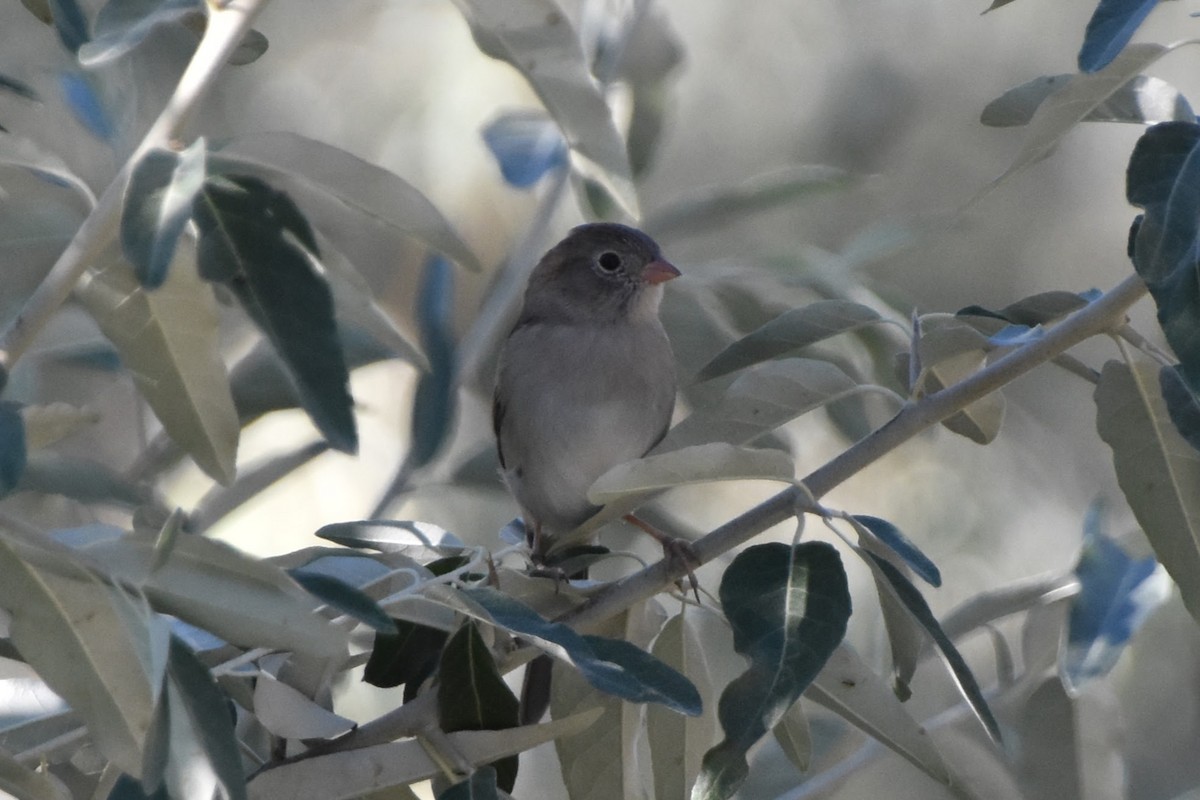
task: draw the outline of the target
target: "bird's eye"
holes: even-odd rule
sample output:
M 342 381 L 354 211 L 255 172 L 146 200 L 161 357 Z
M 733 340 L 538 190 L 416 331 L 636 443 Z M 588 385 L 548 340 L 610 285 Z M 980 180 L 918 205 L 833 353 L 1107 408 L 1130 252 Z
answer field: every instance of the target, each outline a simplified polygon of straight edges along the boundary
M 601 269 L 607 272 L 615 272 L 621 266 L 622 262 L 621 258 L 617 253 L 610 251 L 604 251 L 597 258 L 597 263 Z

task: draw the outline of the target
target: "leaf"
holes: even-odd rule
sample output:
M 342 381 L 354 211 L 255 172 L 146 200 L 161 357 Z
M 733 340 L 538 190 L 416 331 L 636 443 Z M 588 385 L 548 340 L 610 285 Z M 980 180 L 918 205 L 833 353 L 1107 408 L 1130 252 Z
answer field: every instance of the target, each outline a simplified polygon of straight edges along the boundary
M 78 123 L 91 135 L 105 142 L 112 142 L 116 136 L 116 127 L 111 114 L 90 75 L 73 72 L 65 72 L 58 75 L 59 89 L 68 108 Z
M 331 739 L 346 733 L 356 725 L 353 721 L 329 711 L 291 686 L 283 682 L 266 672 L 260 672 L 256 679 L 254 693 L 254 714 L 264 727 L 274 735 L 290 739 Z
M 885 559 L 867 551 L 862 551 L 869 565 L 885 579 L 884 585 L 904 606 L 929 635 L 949 668 L 960 692 L 994 742 L 1001 742 L 999 727 L 973 674 L 953 643 L 946 635 L 921 594 L 899 570 Z
M 551 655 L 577 668 L 595 689 L 632 702 L 657 702 L 683 714 L 695 715 L 701 712 L 701 702 L 695 687 L 683 676 L 643 651 L 627 642 L 580 635 L 564 624 L 546 621 L 531 609 L 512 598 L 490 588 L 461 589 L 462 594 L 486 610 L 491 622 L 534 643 Z
M 36 18 L 44 24 L 48 25 L 53 24 L 54 18 L 49 4 L 49 0 L 21 0 L 23 6 Z
M 72 55 L 76 54 L 80 47 L 88 41 L 88 20 L 75 0 L 47 0 L 47 4 L 60 40 Z
M 729 346 L 705 365 L 697 375 L 697 381 L 708 380 L 765 360 L 788 354 L 838 334 L 862 328 L 879 321 L 881 317 L 873 309 L 853 302 L 838 300 L 823 300 L 785 312 Z
M 423 243 L 472 271 L 481 271 L 478 260 L 440 211 L 414 186 L 393 173 L 328 144 L 293 133 L 274 132 L 243 135 L 216 145 L 210 156 L 210 170 L 223 173 L 263 172 L 273 181 L 288 181 L 297 187 L 297 196 L 304 200 L 324 198 L 335 208 L 376 219 Z M 325 234 L 338 241 L 334 231 L 325 229 Z
M 250 800 L 269 800 L 286 797 L 292 800 L 350 800 L 368 792 L 399 785 L 415 783 L 442 774 L 442 765 L 431 759 L 422 742 L 412 739 L 300 760 L 258 773 L 248 786 Z M 577 735 L 594 723 L 600 712 L 592 710 L 547 723 L 500 731 L 464 731 L 447 735 L 450 745 L 466 760 L 472 763 L 485 763 L 516 754 L 561 737 Z
M 1195 120 L 1195 115 L 1186 98 L 1172 85 L 1162 79 L 1138 74 L 1089 112 L 1081 121 L 1086 122 L 1121 122 L 1143 124 L 1177 120 Z M 1050 95 L 1069 84 L 1076 76 L 1073 72 L 1039 77 L 1007 91 L 987 105 L 981 114 L 980 123 L 994 127 L 1022 126 L 1029 123 L 1037 109 Z
M 1080 592 L 1072 599 L 1066 646 L 1061 649 L 1060 674 L 1069 693 L 1075 697 L 1086 683 L 1109 672 L 1130 640 L 1149 615 L 1169 597 L 1170 589 L 1165 580 L 1155 580 L 1159 574 L 1158 565 L 1153 557 L 1133 559 L 1114 541 L 1106 536 L 1103 530 L 1102 509 L 1094 504 L 1085 523 L 1083 548 L 1074 572 L 1080 583 Z
M 793 358 L 763 363 L 747 370 L 731 384 L 719 401 L 712 406 L 698 409 L 670 430 L 664 439 L 651 452 L 657 454 L 696 444 L 715 442 L 743 445 L 793 419 L 855 390 L 858 385 L 843 372 L 827 361 Z
M 795 468 L 789 455 L 781 451 L 738 447 L 721 442 L 691 446 L 617 465 L 598 478 L 587 493 L 589 501 L 599 506 L 627 495 L 691 484 L 731 480 L 766 480 L 792 482 L 795 475 Z
M 648 216 L 642 228 L 661 239 L 724 228 L 756 213 L 805 199 L 820 192 L 848 186 L 854 178 L 841 168 L 823 165 L 795 165 L 757 175 L 738 185 L 706 187 Z
M 1006 406 L 1003 394 L 996 391 L 970 404 L 942 421 L 944 427 L 979 444 L 986 445 L 995 439 L 1001 428 Z M 948 359 L 944 359 L 926 369 L 923 386 L 925 393 L 934 393 L 972 376 L 986 365 L 986 355 L 981 352 L 968 352 Z
M 105 756 L 131 775 L 141 774 L 143 744 L 151 724 L 163 674 L 147 672 L 148 665 L 141 656 L 166 640 L 169 633 L 165 620 L 150 613 L 145 601 L 100 583 L 65 559 L 58 568 L 77 577 L 70 577 L 36 567 L 21 556 L 26 546 L 16 547 L 0 534 L 0 606 L 12 616 L 8 635 L 21 654 L 39 676 L 83 718 L 94 741 Z M 132 614 L 121 610 L 128 604 Z
M 1019 171 L 1048 156 L 1067 133 L 1128 82 L 1166 54 L 1188 42 L 1181 42 L 1166 46 L 1152 43 L 1137 43 L 1125 48 L 1108 66 L 1097 72 L 1078 75 L 1074 80 L 1054 93 L 1039 106 L 1029 124 L 1029 129 L 1022 147 L 1008 169 L 983 191 L 992 188 Z
M 785 713 L 780 721 L 774 726 L 772 731 L 778 744 L 786 757 L 801 772 L 807 772 L 811 765 L 813 743 L 808 720 L 801 702 L 797 701 Z
M 145 292 L 126 263 L 115 260 L 100 269 L 87 273 L 76 288 L 76 294 L 108 339 L 112 342 L 141 393 L 171 438 L 188 452 L 204 472 L 225 485 L 234 478 L 239 429 L 218 340 L 216 305 L 210 289 L 199 280 L 191 260 L 195 257 L 190 247 L 179 247 L 175 264 L 163 286 L 153 293 Z
M 387 634 L 396 632 L 395 624 L 372 598 L 359 589 L 336 577 L 302 568 L 289 570 L 288 574 L 307 591 L 328 605 L 368 625 L 378 632 Z
M 438 795 L 438 800 L 500 800 L 501 796 L 498 792 L 498 779 L 497 770 L 489 765 L 475 770 L 467 779 L 452 786 Z M 511 787 L 505 791 L 512 791 Z
M 281 569 L 243 554 L 218 541 L 190 535 L 178 538 L 169 560 L 156 571 L 149 571 L 156 558 L 155 537 L 132 534 L 86 547 L 85 554 L 122 579 L 139 584 L 156 609 L 171 614 L 215 634 L 229 642 L 246 647 L 271 647 L 324 657 L 335 657 L 345 653 L 346 634 L 315 613 L 318 603 Z
M 426 465 L 439 450 L 449 433 L 457 409 L 456 379 L 456 359 L 453 328 L 454 308 L 453 273 L 448 262 L 439 256 L 429 258 L 418 297 L 418 315 L 421 333 L 421 342 L 429 360 L 430 368 L 419 380 L 414 400 L 410 439 L 411 445 L 406 461 L 412 468 Z
M 1182 363 L 1179 370 L 1193 391 L 1200 389 L 1200 281 L 1197 274 L 1197 242 L 1200 238 L 1200 125 L 1193 123 L 1164 123 L 1149 129 L 1139 140 L 1131 156 L 1127 176 L 1127 199 L 1146 211 L 1131 237 L 1131 255 L 1137 272 L 1145 281 L 1158 309 L 1157 317 L 1168 342 Z
M 40 99 L 35 91 L 26 83 L 6 75 L 0 74 L 0 91 L 4 91 L 30 101 L 36 102 L 40 102 Z
M 1194 448 L 1200 451 L 1200 401 L 1189 387 L 1180 372 L 1178 366 L 1163 366 L 1159 373 L 1160 390 L 1171 420 L 1178 432 Z
M 363 672 L 363 681 L 386 690 L 405 683 L 407 695 L 415 696 L 417 687 L 434 672 L 448 636 L 445 631 L 401 619 L 395 619 L 396 633 L 376 633 L 371 655 Z
M 1087 25 L 1082 46 L 1078 56 L 1078 66 L 1082 72 L 1091 73 L 1108 65 L 1129 42 L 1133 34 L 1152 9 L 1157 5 L 1157 0 L 1100 0 Z
M 199 233 L 198 260 L 201 275 L 209 280 L 226 283 L 287 365 L 297 387 L 301 404 L 332 447 L 350 453 L 356 452 L 358 442 L 348 372 L 338 338 L 331 292 L 317 262 L 317 249 L 311 228 L 292 200 L 255 177 L 238 176 L 206 180 L 193 208 Z
M 633 183 L 626 147 L 604 95 L 603 89 L 591 74 L 578 32 L 573 28 L 570 20 L 553 0 L 513 0 L 500 4 L 487 0 L 455 0 L 455 4 L 464 15 L 480 50 L 487 55 L 511 64 L 527 81 L 561 129 L 566 140 L 581 159 L 585 177 L 599 181 L 620 203 L 632 218 L 640 217 L 636 188 Z
M 92 40 L 79 48 L 78 59 L 82 65 L 90 69 L 101 67 L 126 54 L 138 46 L 155 27 L 180 21 L 186 15 L 204 9 L 203 3 L 198 0 L 108 0 L 95 19 Z
M 1132 367 L 1110 360 L 1103 368 L 1095 393 L 1098 434 L 1111 447 L 1119 485 L 1158 559 L 1178 585 L 1185 605 L 1194 618 L 1200 620 L 1200 492 L 1200 454 L 1183 439 L 1173 425 L 1158 388 L 1157 368 L 1146 364 L 1136 364 Z
M 0 497 L 13 490 L 18 484 L 26 465 L 27 451 L 25 422 L 18 405 L 9 401 L 0 401 Z
M 168 695 L 174 724 L 188 724 L 201 752 L 186 760 L 172 743 L 173 758 L 168 762 L 168 773 L 178 769 L 186 775 L 189 767 L 193 768 L 196 755 L 202 755 L 209 764 L 203 779 L 219 788 L 223 796 L 229 800 L 246 800 L 246 786 L 239 747 L 234 728 L 234 721 L 228 699 L 220 689 L 209 670 L 181 640 L 172 635 L 168 668 Z M 202 795 L 211 797 L 213 792 L 211 788 L 206 795 Z M 188 789 L 196 791 L 196 786 L 190 785 Z M 177 792 L 171 796 L 185 796 Z
M 487 647 L 473 622 L 468 621 L 450 638 L 442 652 L 438 672 L 438 718 L 442 729 L 448 733 L 465 730 L 503 730 L 519 726 L 518 700 L 505 683 Z M 495 782 L 506 792 L 511 792 L 517 776 L 517 758 L 509 757 L 488 765 L 496 770 Z
M 851 605 L 846 576 L 836 550 L 826 543 L 812 542 L 790 547 L 779 542 L 752 546 L 741 552 L 727 569 L 721 581 L 720 594 L 723 610 L 733 630 L 735 650 L 750 660 L 750 668 L 725 688 L 717 711 L 725 739 L 705 755 L 702 769 L 691 794 L 694 800 L 730 797 L 750 771 L 745 755 L 780 719 L 811 683 L 845 635 Z
M 483 128 L 482 137 L 498 164 L 505 181 L 516 188 L 525 189 L 534 185 L 547 173 L 561 169 L 568 164 L 568 147 L 560 130 L 544 112 L 535 110 L 521 110 L 503 113 Z
M 823 668 L 806 691 L 805 696 L 828 709 L 879 741 L 941 784 L 951 784 L 950 773 L 938 749 L 924 728 L 913 718 L 891 690 L 848 644 L 842 643 L 833 652 Z
M 121 249 L 144 287 L 158 289 L 166 278 L 168 268 L 174 259 L 177 242 L 191 216 L 192 202 L 204 182 L 206 143 L 200 138 L 179 153 L 169 150 L 153 149 L 145 153 L 134 167 L 125 192 L 120 229 Z
M 315 536 L 344 546 L 366 548 L 384 552 L 404 552 L 414 548 L 443 548 L 437 555 L 446 556 L 455 554 L 466 545 L 451 533 L 431 523 L 395 520 L 364 520 L 326 524 L 318 529 Z
M 8 133 L 0 133 L 0 164 L 17 167 L 28 171 L 49 184 L 70 189 L 83 200 L 88 211 L 96 205 L 96 198 L 89 186 L 58 156 L 44 149 L 34 141 Z
M 967 317 L 974 316 L 989 317 L 1019 325 L 1035 326 L 1055 321 L 1085 306 L 1095 298 L 1090 292 L 1080 293 L 1061 291 L 1049 291 L 1032 295 L 1010 304 L 997 311 L 975 305 L 966 307 L 956 312 L 955 317 Z
M 871 536 L 881 542 L 902 559 L 907 566 L 933 587 L 940 587 L 941 581 L 940 572 L 935 564 L 894 525 L 886 520 L 866 515 L 855 515 L 851 518 L 868 531 Z

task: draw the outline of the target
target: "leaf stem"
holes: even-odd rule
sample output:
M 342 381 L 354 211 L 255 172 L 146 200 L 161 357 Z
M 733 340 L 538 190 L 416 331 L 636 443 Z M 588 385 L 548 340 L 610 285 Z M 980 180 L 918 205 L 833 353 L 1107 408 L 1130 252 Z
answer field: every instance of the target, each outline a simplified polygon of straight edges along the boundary
M 1012 351 L 970 377 L 903 407 L 894 418 L 806 477 L 802 482 L 812 499 L 818 499 L 927 428 L 934 425 L 1090 337 L 1123 326 L 1126 311 L 1148 291 L 1140 277 L 1133 274 L 1110 291 L 1072 315 L 1038 339 Z M 665 559 L 603 588 L 582 606 L 563 616 L 560 620 L 578 628 L 591 626 L 647 599 L 685 574 L 687 566 Z M 692 544 L 692 551 L 702 565 L 794 515 L 797 501 L 807 497 L 804 491 L 792 486 L 724 524 Z
M 92 212 L 79 228 L 48 274 L 29 298 L 21 312 L 0 337 L 0 389 L 6 373 L 10 371 L 51 317 L 66 300 L 84 272 L 117 235 L 124 192 L 134 165 L 150 149 L 167 146 L 179 136 L 221 67 L 236 47 L 267 0 L 238 0 L 219 6 L 210 5 L 207 25 L 200 43 L 167 104 L 129 159 L 106 188 Z

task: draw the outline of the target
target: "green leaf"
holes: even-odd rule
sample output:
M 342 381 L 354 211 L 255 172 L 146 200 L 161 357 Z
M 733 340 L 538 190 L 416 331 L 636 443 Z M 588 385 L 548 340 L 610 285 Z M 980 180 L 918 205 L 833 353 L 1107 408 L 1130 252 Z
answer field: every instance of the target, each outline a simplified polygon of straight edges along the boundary
M 1174 120 L 1195 120 L 1195 114 L 1184 96 L 1170 84 L 1158 78 L 1137 75 L 1088 112 L 1080 121 L 1123 122 L 1144 124 Z M 982 124 L 994 127 L 1022 126 L 1030 122 L 1039 106 L 1051 95 L 1070 83 L 1077 76 L 1072 73 L 1039 77 L 1007 91 L 984 108 L 980 120 Z
M 348 372 L 338 338 L 331 292 L 317 261 L 317 247 L 311 227 L 290 198 L 256 178 L 245 176 L 208 179 L 195 201 L 194 212 L 199 232 L 198 261 L 202 277 L 226 284 L 285 361 L 296 384 L 301 403 L 324 437 L 337 449 L 351 453 L 357 450 L 357 435 Z
M 141 287 L 127 263 L 117 260 L 85 275 L 75 292 L 107 338 L 112 342 L 138 388 L 172 440 L 184 448 L 206 474 L 226 485 L 234 478 L 239 427 L 220 350 L 216 305 L 210 288 L 199 280 L 192 261 L 192 248 L 180 246 L 176 252 L 176 262 L 163 286 L 151 294 Z
M 721 604 L 733 630 L 735 650 L 750 660 L 750 668 L 726 687 L 717 710 L 725 738 L 705 755 L 702 771 L 692 791 L 693 800 L 706 800 L 731 797 L 750 771 L 745 754 L 776 724 L 816 677 L 845 635 L 851 604 L 846 576 L 836 549 L 825 543 L 812 542 L 791 547 L 780 543 L 758 544 L 741 552 L 727 568 L 720 585 Z
M 396 633 L 396 628 L 394 623 L 372 598 L 359 589 L 336 577 L 302 568 L 289 570 L 288 574 L 307 591 L 328 605 L 368 625 L 377 631 L 385 634 Z
M 603 90 L 591 74 L 579 35 L 568 18 L 553 0 L 511 0 L 501 4 L 488 0 L 454 0 L 468 22 L 479 49 L 487 55 L 507 62 L 520 72 L 556 121 L 579 159 L 586 178 L 600 182 L 604 190 L 618 201 L 632 218 L 640 217 L 639 206 L 625 143 L 615 124 Z
M 885 559 L 865 550 L 858 550 L 873 570 L 884 578 L 883 586 L 901 603 L 929 635 L 949 668 L 961 693 L 994 742 L 1001 742 L 999 727 L 973 674 L 954 644 L 946 635 L 921 594 L 902 572 Z
M 453 273 L 448 262 L 439 256 L 433 256 L 428 261 L 418 296 L 418 307 L 422 346 L 427 354 L 430 368 L 420 379 L 414 396 L 410 440 L 410 450 L 406 458 L 406 467 L 419 467 L 429 462 L 442 446 L 450 432 L 457 407 L 457 369 L 453 327 L 454 307 Z
M 860 304 L 839 300 L 823 300 L 785 312 L 726 348 L 703 367 L 697 376 L 698 381 L 707 380 L 762 361 L 786 355 L 840 333 L 859 329 L 879 321 L 881 317 L 874 310 Z
M 501 677 L 491 654 L 473 622 L 468 621 L 450 638 L 442 652 L 438 670 L 438 716 L 442 729 L 448 733 L 465 730 L 502 730 L 519 726 L 518 700 Z M 496 769 L 496 783 L 506 792 L 511 792 L 517 776 L 517 758 L 509 757 L 489 765 Z
M 808 719 L 801 702 L 797 700 L 785 713 L 782 718 L 772 729 L 776 741 L 787 758 L 800 772 L 807 772 L 811 764 L 813 744 Z
M 589 501 L 599 506 L 624 496 L 689 484 L 734 480 L 765 480 L 792 482 L 796 473 L 790 455 L 780 451 L 733 446 L 719 441 L 650 456 L 615 466 L 597 479 L 588 492 Z
M 516 600 L 490 588 L 461 589 L 464 595 L 481 606 L 490 617 L 489 621 L 532 642 L 553 656 L 576 667 L 595 689 L 637 703 L 654 702 L 663 704 L 681 713 L 695 715 L 701 712 L 701 702 L 695 687 L 683 676 L 643 651 L 626 642 L 581 635 L 562 623 L 548 622 L 531 609 Z
M 95 17 L 92 40 L 80 47 L 77 55 L 81 64 L 90 69 L 101 67 L 124 55 L 139 45 L 155 27 L 179 21 L 186 15 L 204 9 L 201 0 L 109 0 Z
M 1179 587 L 1184 603 L 1194 618 L 1200 621 L 1200 491 L 1200 454 L 1185 441 L 1174 426 L 1160 392 L 1157 367 L 1140 363 L 1131 367 L 1117 361 L 1109 361 L 1103 368 L 1095 393 L 1098 434 L 1111 447 L 1118 481 L 1128 503 L 1158 558 Z
M 172 635 L 168 668 L 168 696 L 172 711 L 173 725 L 184 723 L 189 726 L 202 754 L 210 766 L 210 779 L 228 800 L 244 800 L 247 796 L 240 751 L 234 728 L 234 720 L 228 699 L 218 686 L 210 671 L 182 641 Z M 187 764 L 172 742 L 172 758 L 168 770 L 187 770 Z M 185 775 L 170 781 L 176 785 L 186 782 Z M 182 792 L 171 795 L 183 797 Z
M 858 385 L 842 371 L 827 361 L 793 358 L 763 363 L 740 375 L 713 406 L 698 409 L 669 431 L 651 454 L 663 453 L 692 445 L 713 442 L 725 442 L 735 445 L 743 445 L 793 419 L 855 390 Z
M 337 233 L 344 228 L 350 236 L 361 227 L 358 218 L 365 214 L 423 243 L 472 271 L 482 271 L 478 260 L 449 222 L 424 194 L 395 174 L 333 146 L 294 133 L 275 132 L 243 135 L 217 145 L 210 157 L 210 170 L 226 174 L 261 172 L 273 182 L 292 188 L 323 231 L 341 247 L 344 243 Z M 317 214 L 318 210 L 330 214 L 329 225 Z M 347 220 L 347 224 L 334 226 L 334 220 Z
M 81 178 L 77 176 L 63 160 L 31 140 L 8 133 L 0 133 L 0 164 L 17 167 L 28 171 L 51 185 L 69 188 L 81 199 L 88 210 L 95 207 L 97 200 L 90 188 Z
M 940 588 L 941 582 L 940 572 L 935 564 L 893 524 L 885 520 L 867 515 L 855 515 L 851 518 L 868 531 L 870 535 L 881 542 L 897 555 L 924 580 L 932 586 Z
M 1181 374 L 1178 366 L 1163 366 L 1159 374 L 1160 390 L 1171 420 L 1176 429 L 1193 448 L 1200 450 L 1200 401 L 1195 394 L 1188 386 L 1185 379 Z
M 499 779 L 496 768 L 489 765 L 475 770 L 467 779 L 450 787 L 438 795 L 438 800 L 499 800 L 501 796 L 496 789 L 504 787 L 502 783 L 498 784 Z M 510 786 L 506 791 L 512 791 Z
M 73 565 L 66 554 L 56 553 L 56 572 L 41 569 L 22 557 L 29 547 L 10 542 L 0 530 L 0 606 L 11 615 L 9 636 L 21 655 L 46 683 L 81 715 L 101 752 L 126 772 L 136 776 L 141 774 L 143 745 L 154 716 L 165 665 L 160 659 L 157 674 L 150 653 L 164 649 L 170 631 L 165 620 L 152 614 L 144 599 L 98 582 L 84 570 Z
M 27 458 L 27 450 L 25 422 L 20 409 L 16 404 L 8 401 L 0 401 L 0 498 L 17 486 L 25 469 Z
M 848 186 L 854 177 L 840 168 L 822 165 L 796 165 L 757 175 L 738 185 L 706 187 L 648 216 L 643 227 L 654 236 L 661 239 L 727 227 L 756 213 L 811 197 L 820 192 Z
M 1034 326 L 1057 320 L 1089 304 L 1089 298 L 1079 293 L 1063 291 L 1048 291 L 1035 294 L 1010 304 L 997 311 L 974 305 L 966 307 L 956 312 L 955 317 L 979 316 L 990 317 L 1017 325 Z
M 405 699 L 415 696 L 420 684 L 432 674 L 437 665 L 448 635 L 445 631 L 401 619 L 394 619 L 396 634 L 376 633 L 373 646 L 364 671 L 363 680 L 371 685 L 383 688 L 390 688 L 405 684 Z
M 204 182 L 206 145 L 202 137 L 180 152 L 156 149 L 146 152 L 135 165 L 126 189 L 120 227 L 120 238 L 123 252 L 144 287 L 155 290 L 161 286 L 174 259 L 177 242 L 191 216 L 193 200 Z
M 132 534 L 86 547 L 86 555 L 126 581 L 140 585 L 156 609 L 177 616 L 232 643 L 247 647 L 271 647 L 324 657 L 335 657 L 345 653 L 347 635 L 315 612 L 319 604 L 280 568 L 247 556 L 221 542 L 191 535 L 179 537 L 167 562 L 156 570 L 150 569 L 156 561 L 155 537 Z

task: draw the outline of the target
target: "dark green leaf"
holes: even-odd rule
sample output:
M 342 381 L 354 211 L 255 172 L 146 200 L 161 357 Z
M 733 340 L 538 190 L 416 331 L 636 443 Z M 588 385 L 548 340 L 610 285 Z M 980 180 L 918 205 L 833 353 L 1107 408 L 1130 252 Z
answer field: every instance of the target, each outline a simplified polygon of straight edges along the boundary
M 0 496 L 6 494 L 16 487 L 24 472 L 27 458 L 25 426 L 18 404 L 7 401 L 0 401 Z
M 1176 429 L 1193 448 L 1200 450 L 1200 402 L 1181 375 L 1178 366 L 1164 366 L 1159 373 L 1160 390 L 1171 420 Z
M 995 311 L 978 305 L 968 306 L 956 312 L 956 316 L 975 316 L 990 317 L 1017 325 L 1035 326 L 1056 320 L 1087 305 L 1090 301 L 1088 295 L 1064 291 L 1049 291 L 1030 296 Z
M 387 634 L 396 632 L 396 627 L 394 623 L 372 598 L 357 588 L 333 576 L 300 568 L 288 571 L 292 578 L 311 594 L 336 609 L 355 618 L 382 633 Z
M 87 19 L 76 0 L 48 0 L 47 4 L 52 15 L 56 30 L 63 45 L 74 55 L 81 46 L 89 40 Z
M 198 263 L 204 278 L 226 284 L 282 357 L 296 383 L 301 403 L 332 447 L 349 453 L 357 450 L 357 437 L 348 372 L 338 337 L 331 292 L 316 263 L 317 247 L 311 228 L 291 199 L 254 177 L 208 178 L 193 207 L 199 232 Z
M 159 786 L 156 791 L 149 794 L 139 781 L 127 774 L 122 774 L 115 783 L 111 791 L 107 796 L 107 800 L 172 800 L 165 786 Z
M 172 635 L 168 668 L 168 679 L 173 690 L 170 695 L 173 704 L 177 699 L 181 707 L 173 708 L 173 713 L 185 713 L 216 779 L 220 790 L 228 800 L 246 800 L 246 784 L 229 701 L 219 688 L 208 669 L 182 641 Z
M 474 771 L 469 778 L 447 789 L 438 796 L 438 800 L 499 800 L 497 770 L 491 766 L 484 766 Z
M 1181 362 L 1180 373 L 1194 391 L 1200 390 L 1200 282 L 1197 275 L 1197 242 L 1200 235 L 1200 124 L 1173 122 L 1153 126 L 1139 140 L 1131 156 L 1127 174 L 1127 197 L 1129 202 L 1146 210 L 1131 242 L 1134 266 L 1146 283 L 1158 309 L 1158 319 L 1168 341 Z
M 173 258 L 179 237 L 191 216 L 193 201 L 205 178 L 206 142 L 201 138 L 181 152 L 154 149 L 146 153 L 135 166 L 126 191 L 121 219 L 120 236 L 123 253 L 134 269 L 143 287 L 154 289 L 162 285 Z
M 628 649 L 618 646 L 606 647 L 603 655 L 596 653 L 591 643 L 592 637 L 584 637 L 562 623 L 548 622 L 531 609 L 518 601 L 490 588 L 462 589 L 465 595 L 485 609 L 495 624 L 536 644 L 551 655 L 575 666 L 595 689 L 634 702 L 658 702 L 683 714 L 696 715 L 701 712 L 701 700 L 696 689 L 686 678 L 647 654 L 642 653 L 635 658 Z
M 381 688 L 390 688 L 404 684 L 415 694 L 416 687 L 431 675 L 449 635 L 444 631 L 400 619 L 394 619 L 396 634 L 376 633 L 372 650 L 364 671 L 363 681 Z
M 704 755 L 702 770 L 691 797 L 706 800 L 731 797 L 750 771 L 745 757 L 749 749 L 773 728 L 814 679 L 844 637 L 851 610 L 851 602 L 845 573 L 838 552 L 829 544 L 813 542 L 792 547 L 778 542 L 753 546 L 738 555 L 725 572 L 720 585 L 721 604 L 733 630 L 735 650 L 750 660 L 750 668 L 727 686 L 719 701 L 718 716 L 726 738 Z
M 110 0 L 96 16 L 92 40 L 79 48 L 78 56 L 81 64 L 90 68 L 96 68 L 120 57 L 139 45 L 156 26 L 178 21 L 186 15 L 204 9 L 202 0 Z
M 1084 40 L 1078 56 L 1078 67 L 1083 72 L 1095 72 L 1110 63 L 1131 39 L 1134 33 L 1150 12 L 1157 4 L 1159 0 L 1100 0 L 1086 28 Z
M 503 730 L 519 726 L 518 700 L 500 675 L 492 656 L 473 622 L 468 621 L 452 636 L 443 649 L 438 669 L 438 716 L 442 729 L 448 733 L 466 730 Z M 512 792 L 517 772 L 517 757 L 509 757 L 494 763 L 497 784 L 506 792 Z
M 430 363 L 430 370 L 421 376 L 414 399 L 410 450 L 407 460 L 411 467 L 423 466 L 436 454 L 445 440 L 452 424 L 456 405 L 455 378 L 455 352 L 453 332 L 453 312 L 454 308 L 453 273 L 450 262 L 440 256 L 434 256 L 428 261 L 418 300 L 418 319 L 420 326 L 421 342 Z
M 464 543 L 452 534 L 429 523 L 401 520 L 363 520 L 328 524 L 317 530 L 316 536 L 347 547 L 366 548 L 382 552 L 400 552 L 422 549 L 429 551 L 435 549 L 436 557 L 460 556 Z
M 903 559 L 906 564 L 918 575 L 933 587 L 941 586 L 941 576 L 937 566 L 892 523 L 876 517 L 865 515 L 854 515 L 853 519 L 862 525 L 875 537 Z
M 870 566 L 885 578 L 885 585 L 929 634 L 949 668 L 961 693 L 994 741 L 1000 742 L 1001 738 L 999 727 L 973 674 L 954 644 L 946 635 L 924 599 L 912 583 L 894 566 L 885 559 L 867 551 L 861 551 Z

